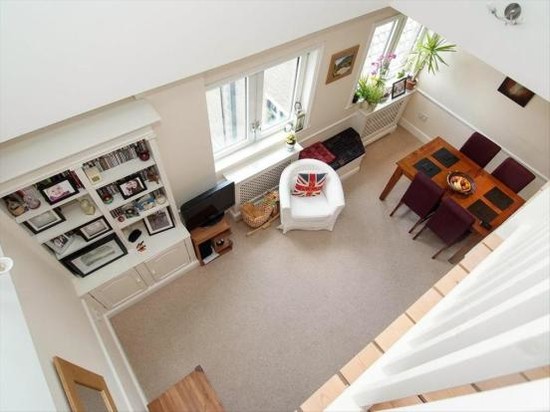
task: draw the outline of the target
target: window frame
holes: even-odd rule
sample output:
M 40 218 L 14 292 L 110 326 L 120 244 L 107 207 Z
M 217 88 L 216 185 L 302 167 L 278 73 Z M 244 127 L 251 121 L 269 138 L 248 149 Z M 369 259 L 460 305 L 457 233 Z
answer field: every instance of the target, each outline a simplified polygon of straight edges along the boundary
M 245 83 L 245 98 L 246 136 L 242 141 L 226 147 L 216 152 L 213 149 L 214 160 L 217 161 L 231 155 L 240 150 L 283 131 L 285 124 L 292 120 L 295 103 L 299 101 L 304 107 L 304 101 L 307 71 L 311 69 L 317 71 L 317 65 L 312 57 L 318 50 L 318 47 L 313 47 L 271 61 L 267 64 L 256 67 L 238 75 L 228 77 L 211 83 L 206 86 L 205 94 L 210 91 L 239 80 L 244 79 Z M 294 86 L 292 92 L 292 105 L 289 119 L 275 124 L 265 129 L 252 127 L 254 122 L 261 121 L 263 109 L 263 92 L 264 72 L 269 69 L 298 58 L 297 67 L 295 71 Z M 250 101 L 253 96 L 254 102 Z
M 382 54 L 386 55 L 386 54 L 395 52 L 399 43 L 408 19 L 409 17 L 403 14 L 398 14 L 391 17 L 375 22 L 372 27 L 366 46 L 361 59 L 363 63 L 360 71 L 359 70 L 349 99 L 350 103 L 347 108 L 354 106 L 353 99 L 356 90 L 355 86 L 363 74 L 366 62 L 376 29 L 381 26 L 394 21 L 394 25 L 389 39 L 385 46 Z M 426 27 L 421 24 L 421 28 L 409 52 L 409 56 L 416 44 L 424 38 L 428 30 Z M 396 72 L 403 69 L 406 63 L 396 70 Z M 393 80 L 394 78 L 388 79 Z

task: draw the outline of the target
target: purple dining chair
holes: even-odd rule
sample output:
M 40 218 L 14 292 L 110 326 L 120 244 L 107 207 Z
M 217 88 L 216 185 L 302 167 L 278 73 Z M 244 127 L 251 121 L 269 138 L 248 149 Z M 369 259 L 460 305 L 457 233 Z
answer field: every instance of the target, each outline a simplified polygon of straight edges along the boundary
M 411 183 L 403 196 L 397 205 L 390 214 L 391 217 L 403 203 L 419 216 L 419 219 L 409 231 L 410 234 L 416 227 L 430 216 L 436 208 L 440 200 L 444 193 L 444 189 L 440 187 L 422 172 L 418 172 Z
M 537 177 L 530 171 L 518 162 L 509 156 L 492 172 L 492 175 L 503 183 L 516 193 L 520 192 L 527 185 Z
M 449 198 L 444 198 L 435 212 L 420 231 L 412 238 L 415 239 L 428 227 L 435 234 L 446 244 L 431 257 L 434 259 L 442 252 L 457 242 L 467 234 L 476 219 L 467 211 Z
M 501 149 L 501 147 L 483 135 L 475 131 L 459 150 L 476 163 L 483 168 L 496 156 Z

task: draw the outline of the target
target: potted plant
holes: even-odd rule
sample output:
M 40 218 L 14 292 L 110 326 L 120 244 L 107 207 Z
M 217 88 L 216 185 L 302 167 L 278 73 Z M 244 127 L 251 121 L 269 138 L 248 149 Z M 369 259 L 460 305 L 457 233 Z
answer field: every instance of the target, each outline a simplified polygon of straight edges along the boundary
M 296 145 L 297 140 L 296 136 L 294 132 L 291 132 L 287 134 L 285 138 L 286 148 L 287 146 L 288 151 L 293 151 L 294 149 L 295 143 Z
M 368 108 L 373 110 L 376 105 L 381 101 L 385 93 L 384 86 L 379 84 L 376 80 L 362 75 L 358 82 L 357 89 L 357 93 L 362 100 L 361 104 L 362 108 Z
M 446 43 L 446 40 L 436 33 L 428 33 L 422 42 L 418 44 L 416 50 L 411 54 L 411 58 L 407 64 L 412 70 L 408 77 L 406 85 L 407 89 L 411 90 L 416 86 L 419 73 L 427 66 L 429 73 L 436 74 L 440 68 L 439 64 L 442 63 L 448 66 L 442 57 L 441 54 L 449 52 L 456 52 L 456 45 Z

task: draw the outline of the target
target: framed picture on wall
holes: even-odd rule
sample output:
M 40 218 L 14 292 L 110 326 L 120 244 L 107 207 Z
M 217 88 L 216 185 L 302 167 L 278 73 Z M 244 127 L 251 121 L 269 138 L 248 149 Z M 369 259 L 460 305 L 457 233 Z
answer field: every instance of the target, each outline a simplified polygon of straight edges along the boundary
M 333 54 L 330 62 L 326 80 L 326 84 L 333 82 L 351 74 L 356 60 L 359 48 L 359 45 L 356 45 L 340 52 Z
M 127 199 L 137 194 L 146 190 L 146 186 L 140 176 L 134 175 L 121 182 L 117 183 L 118 188 L 123 198 L 123 199 Z
M 498 91 L 524 108 L 534 95 L 534 92 L 526 88 L 512 79 L 507 76 L 499 87 Z

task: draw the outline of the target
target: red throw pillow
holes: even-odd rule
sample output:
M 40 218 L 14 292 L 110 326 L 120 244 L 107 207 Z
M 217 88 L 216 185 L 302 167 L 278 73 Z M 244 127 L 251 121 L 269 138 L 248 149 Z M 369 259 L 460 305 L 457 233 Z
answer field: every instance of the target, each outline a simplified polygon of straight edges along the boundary
M 312 171 L 310 172 L 302 172 L 298 174 L 295 185 L 292 191 L 292 195 L 306 197 L 316 196 L 320 194 L 324 185 L 326 182 L 327 173 L 324 173 Z

